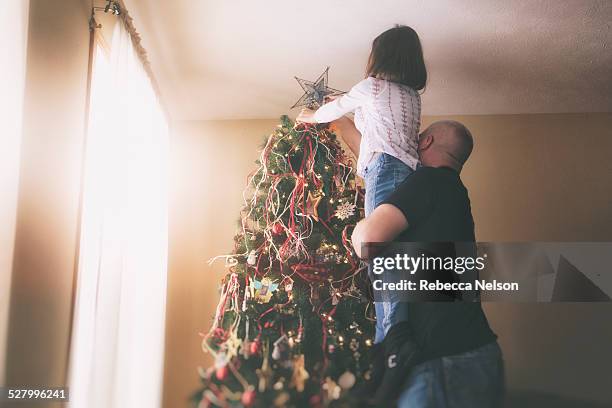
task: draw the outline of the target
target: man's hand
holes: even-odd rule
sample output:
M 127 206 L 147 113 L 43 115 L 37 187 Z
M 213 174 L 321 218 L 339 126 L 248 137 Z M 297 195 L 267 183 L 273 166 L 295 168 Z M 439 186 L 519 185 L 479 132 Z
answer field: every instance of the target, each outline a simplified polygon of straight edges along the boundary
M 389 204 L 382 204 L 375 209 L 369 216 L 359 222 L 354 229 L 351 237 L 353 246 L 356 253 L 360 258 L 368 254 L 362 253 L 363 244 L 390 242 L 408 227 L 408 222 L 402 212 L 396 206 Z

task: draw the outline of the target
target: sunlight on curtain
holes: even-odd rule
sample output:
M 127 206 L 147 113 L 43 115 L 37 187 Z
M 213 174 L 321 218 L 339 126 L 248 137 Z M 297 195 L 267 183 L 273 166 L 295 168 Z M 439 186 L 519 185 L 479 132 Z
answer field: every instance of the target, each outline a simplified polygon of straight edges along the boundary
M 160 407 L 163 364 L 167 258 L 167 166 L 168 144 L 167 124 L 154 91 L 123 25 L 118 23 L 115 27 L 109 56 L 100 47 L 96 46 L 92 82 L 90 117 L 86 148 L 78 284 L 71 356 L 70 379 L 71 406 L 76 408 L 111 407 Z
M 0 16 L 0 384 L 4 384 L 6 342 L 8 326 L 8 314 L 15 233 L 21 140 L 22 136 L 22 118 L 25 77 L 26 52 L 29 2 L 25 0 L 3 0 Z

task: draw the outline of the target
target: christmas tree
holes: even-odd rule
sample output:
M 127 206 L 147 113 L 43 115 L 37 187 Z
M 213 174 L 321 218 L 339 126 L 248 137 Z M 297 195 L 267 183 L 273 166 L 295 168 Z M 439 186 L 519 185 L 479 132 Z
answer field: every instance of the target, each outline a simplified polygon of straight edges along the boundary
M 333 130 L 322 124 L 294 124 L 284 115 L 280 124 L 265 142 L 255 171 L 250 175 L 233 252 L 224 256 L 228 272 L 222 282 L 220 299 L 211 329 L 203 338 L 203 349 L 214 357 L 214 366 L 200 372 L 203 387 L 195 393 L 193 399 L 196 407 L 272 407 L 341 406 L 350 399 L 350 390 L 367 380 L 374 327 L 374 314 L 367 294 L 368 286 L 363 266 L 352 250 L 350 238 L 351 229 L 362 216 L 363 192 L 356 184 L 352 162 L 344 153 Z

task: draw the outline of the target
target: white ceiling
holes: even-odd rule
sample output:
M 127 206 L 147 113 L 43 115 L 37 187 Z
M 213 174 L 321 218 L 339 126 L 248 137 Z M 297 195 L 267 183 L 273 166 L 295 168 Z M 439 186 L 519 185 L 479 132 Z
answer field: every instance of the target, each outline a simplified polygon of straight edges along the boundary
M 423 98 L 423 114 L 500 114 L 556 112 L 612 112 L 612 1 L 517 0 L 513 1 L 469 0 L 353 0 L 349 1 L 247 0 L 125 0 L 147 49 L 165 101 L 174 119 L 273 118 L 287 112 L 302 92 L 293 76 L 314 80 L 326 66 L 330 66 L 330 86 L 347 90 L 361 78 L 371 42 L 376 35 L 397 23 L 413 26 L 421 36 L 430 80 Z

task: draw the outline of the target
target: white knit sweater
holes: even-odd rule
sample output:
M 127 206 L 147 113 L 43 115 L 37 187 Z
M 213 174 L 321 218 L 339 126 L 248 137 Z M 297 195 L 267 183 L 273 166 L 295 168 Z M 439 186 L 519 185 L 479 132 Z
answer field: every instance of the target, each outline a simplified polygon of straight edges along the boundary
M 417 144 L 420 126 L 421 102 L 418 92 L 407 86 L 397 83 L 372 77 L 368 77 L 355 85 L 348 93 L 337 99 L 320 107 L 314 114 L 315 120 L 320 123 L 330 122 L 352 111 L 355 111 L 355 126 L 361 133 L 360 153 L 357 165 L 357 173 L 362 176 L 366 167 L 372 159 L 376 152 L 383 152 L 398 158 L 414 170 L 418 162 Z

